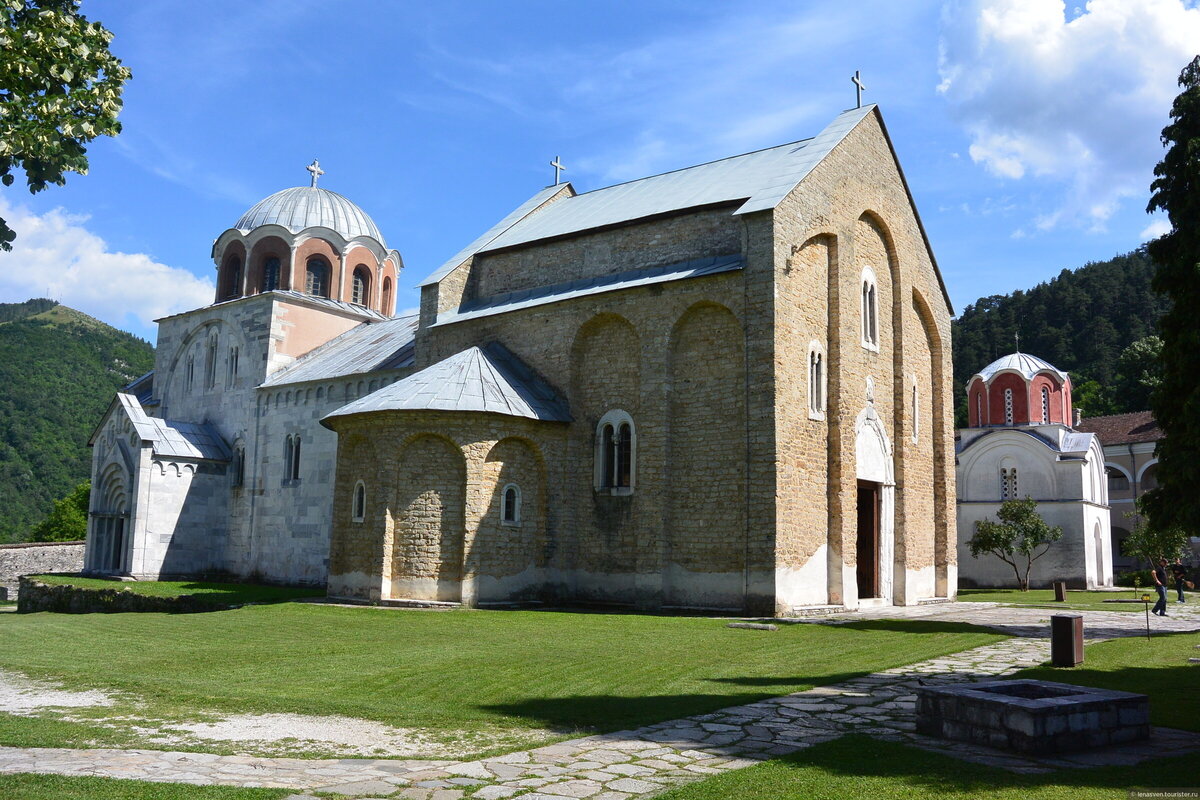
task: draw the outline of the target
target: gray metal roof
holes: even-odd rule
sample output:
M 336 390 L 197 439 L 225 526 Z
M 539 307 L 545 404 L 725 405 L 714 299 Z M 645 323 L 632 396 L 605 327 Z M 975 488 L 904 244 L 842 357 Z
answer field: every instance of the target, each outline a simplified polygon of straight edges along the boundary
M 744 260 L 739 253 L 725 256 L 706 258 L 588 278 L 488 297 L 482 301 L 464 304 L 456 310 L 440 314 L 435 325 L 442 325 L 603 293 L 738 270 L 744 266 Z
M 310 227 L 319 226 L 330 228 L 348 239 L 360 236 L 371 237 L 383 245 L 385 240 L 378 227 L 364 211 L 344 196 L 322 188 L 309 186 L 289 188 L 273 194 L 257 203 L 241 216 L 233 227 L 244 232 L 268 224 L 280 225 L 295 233 Z
M 408 313 L 376 323 L 364 323 L 346 332 L 304 355 L 291 364 L 269 376 L 260 386 L 269 387 L 342 377 L 350 375 L 397 369 L 412 366 L 414 359 L 415 334 L 419 318 L 417 312 Z
M 985 367 L 971 379 L 972 381 L 977 377 L 982 378 L 985 382 L 990 381 L 997 374 L 1004 371 L 1014 371 L 1023 376 L 1025 380 L 1030 380 L 1037 374 L 1043 372 L 1049 372 L 1055 375 L 1061 380 L 1066 381 L 1069 375 L 1040 358 L 1026 353 L 1015 352 L 1001 357 Z
M 153 401 L 154 377 L 154 370 L 151 370 L 123 387 L 124 392 L 134 395 L 139 404 L 144 405 Z
M 560 192 L 575 194 L 570 182 L 559 185 L 546 187 L 530 198 L 470 244 L 447 261 L 419 284 L 419 286 L 429 285 L 439 281 L 447 274 L 483 248 L 490 242 Z
M 485 252 L 690 208 L 727 202 L 744 201 L 735 213 L 741 214 L 774 208 L 874 107 L 868 106 L 841 113 L 816 137 L 636 180 L 584 193 L 552 204 L 535 214 L 526 216 L 480 249 Z
M 210 425 L 159 419 L 147 416 L 134 395 L 119 392 L 117 399 L 128 416 L 139 438 L 143 441 L 151 442 L 154 455 L 169 458 L 181 458 L 220 461 L 229 461 L 231 455 L 228 447 L 218 432 Z
M 356 414 L 385 411 L 421 411 L 425 410 L 493 413 L 545 421 L 569 422 L 571 418 L 567 404 L 552 387 L 540 378 L 523 362 L 497 341 L 481 347 L 471 347 L 334 411 L 321 421 L 328 427 L 329 419 Z

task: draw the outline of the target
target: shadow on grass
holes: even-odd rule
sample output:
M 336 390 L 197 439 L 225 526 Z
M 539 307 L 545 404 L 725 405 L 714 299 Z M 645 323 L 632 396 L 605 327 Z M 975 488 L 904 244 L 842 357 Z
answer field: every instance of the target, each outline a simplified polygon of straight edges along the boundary
M 754 690 L 645 696 L 587 695 L 528 698 L 508 703 L 478 706 L 481 710 L 535 722 L 538 726 L 561 732 L 588 730 L 603 732 L 630 729 L 747 704 L 820 685 L 834 683 L 866 674 L 862 672 L 849 672 L 772 678 L 744 677 L 706 679 L 710 682 L 750 687 L 760 686 L 769 689 L 763 692 Z
M 755 767 L 735 771 L 666 793 L 661 800 L 749 800 L 753 798 L 803 798 L 815 800 L 877 800 L 881 798 L 1004 798 L 1008 800 L 1109 797 L 1125 799 L 1128 788 L 1184 786 L 1194 783 L 1195 755 L 1156 760 L 1135 766 L 1072 769 L 1036 774 L 1019 774 L 860 735 L 849 735 Z

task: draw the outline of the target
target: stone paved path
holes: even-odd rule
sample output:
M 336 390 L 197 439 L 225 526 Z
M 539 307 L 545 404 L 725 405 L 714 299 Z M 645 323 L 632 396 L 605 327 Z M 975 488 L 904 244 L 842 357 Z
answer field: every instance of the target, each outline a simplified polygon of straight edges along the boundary
M 341 793 L 358 797 L 394 796 L 411 800 L 500 800 L 518 795 L 522 800 L 626 800 L 654 795 L 667 788 L 792 752 L 854 732 L 943 752 L 958 758 L 1021 772 L 1043 772 L 1059 768 L 1124 763 L 1200 750 L 1200 735 L 1155 728 L 1153 747 L 1143 743 L 1066 757 L 1029 759 L 967 744 L 931 739 L 912 732 L 916 687 L 995 678 L 1048 659 L 1048 610 L 1005 608 L 963 603 L 902 609 L 881 609 L 834 618 L 818 624 L 839 624 L 844 621 L 905 617 L 969 622 L 1028 632 L 1025 636 L 815 689 L 637 729 L 587 737 L 492 758 L 466 762 L 344 759 L 340 760 L 275 759 L 141 751 L 0 748 L 0 772 L 38 772 L 246 786 L 268 786 Z M 1101 637 L 1138 635 L 1144 624 L 1143 616 L 1126 612 L 1085 612 L 1085 632 Z M 1155 620 L 1157 630 L 1200 630 L 1200 618 Z

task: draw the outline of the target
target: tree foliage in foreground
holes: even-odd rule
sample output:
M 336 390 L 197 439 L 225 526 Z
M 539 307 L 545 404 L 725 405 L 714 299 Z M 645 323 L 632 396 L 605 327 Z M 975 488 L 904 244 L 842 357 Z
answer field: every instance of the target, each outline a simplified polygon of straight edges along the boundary
M 99 136 L 116 136 L 121 129 L 117 116 L 122 106 L 121 92 L 131 73 L 109 50 L 112 32 L 79 14 L 79 0 L 0 0 L 0 180 L 6 187 L 14 184 L 14 170 L 23 169 L 30 193 L 42 192 L 49 184 L 64 185 L 66 172 L 87 173 L 88 165 L 85 144 Z M 0 217 L 0 250 L 10 250 L 15 234 Z
M 965 308 L 952 325 L 956 425 L 967 425 L 965 381 L 992 361 L 1015 350 L 1018 333 L 1021 351 L 1035 355 L 1072 374 L 1075 405 L 1086 416 L 1147 410 L 1149 388 L 1157 379 L 1156 362 L 1146 362 L 1141 354 L 1153 349 L 1158 320 L 1170 303 L 1151 289 L 1155 265 L 1143 249 L 1100 262 L 1091 263 L 1074 270 L 1064 269 L 1058 276 L 1031 289 L 982 298 Z
M 1183 555 L 1189 542 L 1189 536 L 1186 530 L 1174 524 L 1156 524 L 1152 522 L 1146 512 L 1144 503 L 1146 495 L 1138 500 L 1139 512 L 1132 530 L 1122 543 L 1123 553 L 1135 557 L 1152 567 L 1157 566 L 1158 559 L 1164 557 L 1171 561 Z
M 90 496 L 91 481 L 85 481 L 64 498 L 54 501 L 53 508 L 48 516 L 31 531 L 30 540 L 37 542 L 55 542 L 77 541 L 85 539 L 87 530 L 87 518 Z
M 968 542 L 972 557 L 978 558 L 982 555 L 994 555 L 1013 568 L 1020 589 L 1027 592 L 1029 588 L 1029 573 L 1034 562 L 1046 553 L 1052 543 L 1061 539 L 1063 532 L 1061 527 L 1048 525 L 1037 511 L 1037 502 L 1030 498 L 1005 500 L 997 512 L 998 522 L 988 519 L 975 522 L 976 533 Z
M 1172 105 L 1171 122 L 1162 132 L 1162 142 L 1169 149 L 1156 168 L 1148 211 L 1165 210 L 1173 229 L 1148 245 L 1150 254 L 1159 265 L 1152 286 L 1169 300 L 1173 308 L 1161 320 L 1163 378 L 1152 399 L 1154 414 L 1166 437 L 1157 446 L 1159 487 L 1146 494 L 1145 507 L 1152 526 L 1160 528 L 1176 527 L 1200 534 L 1200 389 L 1200 329 L 1195 314 L 1200 305 L 1200 56 L 1195 57 L 1182 71 L 1178 81 L 1182 89 Z

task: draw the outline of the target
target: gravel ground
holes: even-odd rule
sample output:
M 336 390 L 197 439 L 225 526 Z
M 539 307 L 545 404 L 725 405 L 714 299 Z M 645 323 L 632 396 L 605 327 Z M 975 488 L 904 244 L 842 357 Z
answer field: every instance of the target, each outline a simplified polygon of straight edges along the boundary
M 437 737 L 416 729 L 397 728 L 373 721 L 339 716 L 319 716 L 295 714 L 242 714 L 201 722 L 155 719 L 129 713 L 127 704 L 126 711 L 106 718 L 87 717 L 86 723 L 134 732 L 152 747 L 188 746 L 202 748 L 211 744 L 233 745 L 248 754 L 277 754 L 283 752 L 323 753 L 349 757 L 357 756 L 396 758 L 450 758 L 507 743 L 503 735 L 491 736 L 478 732 L 465 733 L 455 741 L 448 742 L 445 730 Z M 114 706 L 119 698 L 101 690 L 69 691 L 54 683 L 30 679 L 16 673 L 0 671 L 0 712 L 23 716 L 46 716 L 67 721 L 86 721 L 71 712 L 75 709 Z

